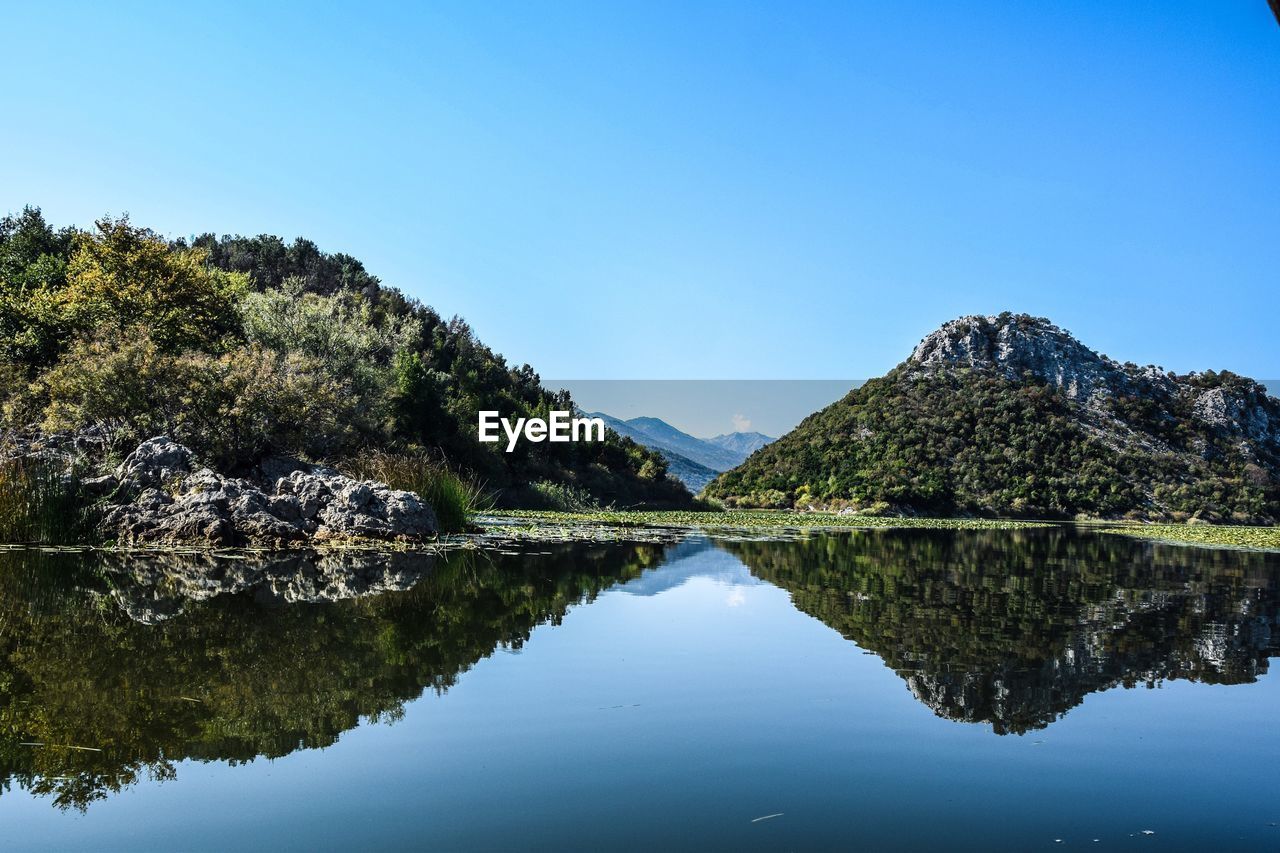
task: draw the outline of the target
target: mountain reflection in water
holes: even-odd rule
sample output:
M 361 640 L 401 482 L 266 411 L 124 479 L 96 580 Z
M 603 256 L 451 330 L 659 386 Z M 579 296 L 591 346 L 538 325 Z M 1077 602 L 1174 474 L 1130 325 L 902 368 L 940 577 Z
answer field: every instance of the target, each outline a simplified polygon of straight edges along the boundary
M 991 724 L 996 733 L 1021 733 L 1046 726 L 1095 691 L 1180 679 L 1220 684 L 1248 683 L 1267 671 L 1268 658 L 1275 654 L 1280 562 L 1269 554 L 1140 543 L 1109 535 L 1078 535 L 1071 531 L 924 536 L 860 536 L 813 538 L 778 549 L 762 543 L 724 543 L 758 577 L 790 591 L 794 605 L 879 656 L 905 680 L 913 695 L 943 718 Z
M 572 606 L 590 602 L 607 590 L 652 596 L 707 575 L 726 585 L 774 584 L 790 593 L 794 606 L 880 658 L 904 679 L 913 696 L 944 718 L 989 726 L 1000 735 L 1044 728 L 1096 691 L 1181 679 L 1228 685 L 1256 680 L 1274 652 L 1280 563 L 1273 554 L 1179 548 L 1058 529 L 1014 532 L 872 532 L 818 535 L 793 541 L 744 541 L 695 535 L 675 544 L 540 544 L 520 555 L 466 549 L 437 556 L 411 553 L 239 554 L 233 556 L 0 551 L 0 777 L 5 785 L 49 796 L 58 807 L 82 808 L 143 778 L 173 779 L 179 760 L 242 762 L 329 745 L 362 720 L 393 720 L 424 691 L 445 692 L 465 671 L 500 647 L 519 648 L 538 625 L 558 625 Z

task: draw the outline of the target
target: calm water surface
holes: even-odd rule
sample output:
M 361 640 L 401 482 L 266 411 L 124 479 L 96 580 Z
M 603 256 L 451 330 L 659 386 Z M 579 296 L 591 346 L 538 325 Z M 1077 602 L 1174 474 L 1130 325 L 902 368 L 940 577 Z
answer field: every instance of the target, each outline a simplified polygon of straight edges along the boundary
M 514 850 L 1258 849 L 1280 849 L 1280 690 L 1267 665 L 1280 643 L 1280 557 L 1155 545 L 1066 530 L 1011 532 L 869 532 L 752 542 L 694 534 L 675 544 L 538 545 L 518 554 L 182 557 L 0 552 L 0 844 L 17 849 L 235 849 L 400 848 Z

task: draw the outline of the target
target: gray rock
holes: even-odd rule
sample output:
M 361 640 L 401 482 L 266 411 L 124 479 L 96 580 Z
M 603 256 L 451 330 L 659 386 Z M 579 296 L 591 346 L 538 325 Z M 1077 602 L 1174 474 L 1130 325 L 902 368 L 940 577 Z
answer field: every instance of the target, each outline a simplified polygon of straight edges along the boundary
M 956 366 L 991 370 L 1011 380 L 1018 380 L 1029 374 L 1063 393 L 1069 399 L 1086 404 L 1096 396 L 1108 396 L 1129 387 L 1132 381 L 1122 366 L 1090 349 L 1061 329 L 1046 320 L 1019 315 L 967 316 L 949 322 L 927 336 L 917 346 L 907 362 L 920 370 Z M 1147 369 L 1141 375 L 1149 382 L 1166 384 L 1171 381 L 1157 370 Z
M 1280 442 L 1280 418 L 1260 400 L 1257 391 L 1247 394 L 1234 393 L 1223 387 L 1216 387 L 1201 391 L 1195 396 L 1192 411 L 1196 419 L 1220 432 L 1243 436 L 1253 442 Z
M 120 484 L 119 480 L 111 474 L 85 479 L 80 482 L 81 490 L 92 499 L 101 498 L 115 491 Z
M 190 472 L 191 452 L 167 437 L 161 436 L 146 440 L 133 451 L 116 470 L 115 475 L 121 481 L 142 487 L 155 486 L 180 475 Z
M 308 472 L 311 466 L 291 457 L 277 455 L 266 458 L 259 463 L 259 479 L 266 483 L 272 483 L 295 472 Z
M 267 511 L 272 515 L 284 520 L 292 522 L 303 522 L 302 505 L 296 496 L 286 494 L 284 495 L 278 494 L 270 498 Z
M 233 545 L 234 529 L 227 516 L 211 505 L 185 506 L 174 503 L 145 505 L 136 502 L 113 508 L 107 513 L 101 524 L 121 542 L 133 544 L 160 544 L 193 543 L 213 545 Z
M 127 501 L 109 508 L 103 519 L 104 534 L 124 544 L 288 545 L 322 542 L 369 540 L 423 542 L 438 535 L 438 522 L 432 509 L 414 493 L 391 489 L 383 483 L 353 480 L 332 469 L 279 458 L 261 469 L 262 482 L 226 477 L 205 467 L 191 472 L 192 453 L 169 439 L 160 436 L 142 443 L 115 472 Z
M 146 509 L 158 509 L 165 506 L 173 504 L 173 499 L 166 493 L 155 488 L 147 488 L 142 491 L 134 501 L 134 505 Z

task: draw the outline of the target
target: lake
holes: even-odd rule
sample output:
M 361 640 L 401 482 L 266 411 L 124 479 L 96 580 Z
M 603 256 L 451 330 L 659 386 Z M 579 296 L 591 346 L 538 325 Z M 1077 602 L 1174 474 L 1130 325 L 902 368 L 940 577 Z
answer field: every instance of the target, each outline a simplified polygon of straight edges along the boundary
M 142 554 L 0 550 L 0 825 L 5 846 L 20 849 L 125 849 L 756 850 L 1251 849 L 1280 846 L 1280 688 L 1267 666 L 1280 645 L 1280 554 L 1164 546 L 1063 527 L 1020 531 L 870 531 L 764 538 L 672 533 L 672 542 L 538 543 L 444 554 Z

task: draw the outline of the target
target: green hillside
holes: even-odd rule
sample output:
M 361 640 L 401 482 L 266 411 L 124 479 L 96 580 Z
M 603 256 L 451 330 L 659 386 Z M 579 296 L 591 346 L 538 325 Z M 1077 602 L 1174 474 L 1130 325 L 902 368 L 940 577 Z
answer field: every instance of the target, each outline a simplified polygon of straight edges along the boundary
M 204 463 L 229 472 L 244 469 L 267 454 L 288 453 L 386 478 L 385 472 L 405 472 L 398 487 L 415 488 L 424 466 L 448 469 L 507 504 L 544 504 L 543 496 L 561 489 L 608 504 L 683 507 L 692 499 L 657 453 L 611 433 L 603 443 L 520 443 L 514 451 L 477 441 L 477 411 L 492 408 L 513 419 L 574 409 L 568 394 L 545 388 L 530 365 L 514 366 L 479 340 L 462 319 L 449 319 L 382 283 L 351 255 L 327 254 L 303 238 L 288 244 L 276 237 L 204 237 L 172 243 L 124 218 L 100 220 L 92 230 L 51 228 L 38 209 L 0 219 L 0 442 L 20 452 L 43 445 L 88 456 L 91 465 L 108 464 L 148 437 L 165 434 L 190 447 Z
M 1255 382 L 1223 371 L 1177 376 L 1155 369 L 1119 364 L 1092 351 L 1044 319 L 1009 315 L 957 319 L 926 338 L 907 361 L 802 422 L 796 429 L 709 484 L 705 492 L 734 506 L 854 508 L 862 511 L 1063 517 L 1087 516 L 1273 523 L 1280 514 L 1280 404 Z

